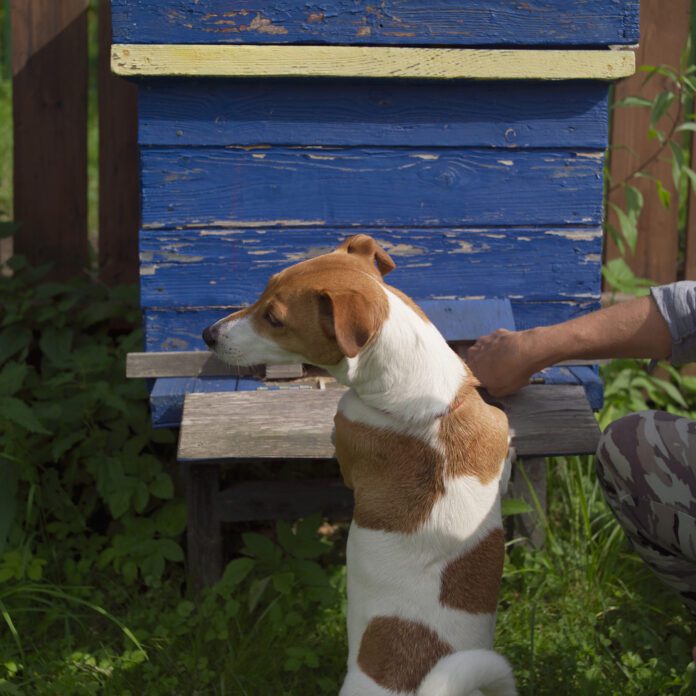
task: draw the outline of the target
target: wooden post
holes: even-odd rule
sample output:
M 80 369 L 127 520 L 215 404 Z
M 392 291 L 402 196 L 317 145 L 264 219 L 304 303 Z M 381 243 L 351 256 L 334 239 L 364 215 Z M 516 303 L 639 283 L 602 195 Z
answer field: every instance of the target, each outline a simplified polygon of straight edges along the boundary
M 217 499 L 220 487 L 219 466 L 211 464 L 186 465 L 186 487 L 188 520 L 187 535 L 187 554 L 189 587 L 194 593 L 212 585 L 221 577 L 223 566 L 221 525 L 217 515 Z
M 684 279 L 689 280 L 696 280 L 696 194 L 690 185 L 688 205 L 686 234 L 685 245 L 684 272 Z M 691 167 L 696 168 L 696 137 L 692 135 L 691 158 Z
M 26 255 L 32 263 L 53 262 L 52 278 L 68 278 L 80 274 L 87 264 L 87 0 L 11 0 L 14 139 L 14 217 L 22 225 L 14 240 L 14 252 Z
M 516 532 L 528 538 L 532 545 L 537 548 L 541 548 L 544 544 L 545 538 L 544 520 L 539 513 L 538 504 L 545 517 L 547 510 L 547 484 L 546 480 L 547 468 L 546 458 L 526 458 L 513 464 L 513 476 L 510 483 L 508 495 L 513 498 L 527 502 L 533 510 L 531 513 L 522 514 L 514 517 L 514 527 Z
M 110 66 L 111 30 L 111 0 L 100 0 L 99 9 L 99 255 L 100 276 L 107 284 L 134 283 L 138 280 L 139 179 L 137 139 L 137 86 L 112 74 Z
M 668 150 L 665 157 L 659 158 L 647 168 L 646 172 L 660 180 L 673 196 L 669 209 L 665 209 L 658 198 L 653 182 L 645 178 L 634 179 L 630 182 L 644 194 L 645 204 L 639 223 L 639 237 L 636 254 L 628 260 L 634 272 L 639 276 L 649 278 L 657 283 L 667 283 L 676 280 L 678 243 L 678 197 L 673 185 L 669 159 L 672 153 Z M 677 68 L 689 34 L 691 0 L 671 0 L 668 4 L 661 0 L 641 0 L 641 39 L 637 57 L 637 66 L 666 64 Z M 621 182 L 657 150 L 657 141 L 648 139 L 649 109 L 621 107 L 613 112 L 610 171 L 613 183 Z M 615 101 L 631 96 L 640 96 L 650 99 L 665 88 L 665 78 L 658 75 L 644 86 L 645 73 L 639 73 L 618 83 L 615 92 Z M 610 193 L 609 202 L 625 210 L 625 203 L 621 188 Z M 614 242 L 607 239 L 606 257 L 609 261 L 619 255 Z M 616 215 L 609 209 L 609 220 L 618 230 Z M 670 112 L 675 117 L 677 109 L 674 104 Z

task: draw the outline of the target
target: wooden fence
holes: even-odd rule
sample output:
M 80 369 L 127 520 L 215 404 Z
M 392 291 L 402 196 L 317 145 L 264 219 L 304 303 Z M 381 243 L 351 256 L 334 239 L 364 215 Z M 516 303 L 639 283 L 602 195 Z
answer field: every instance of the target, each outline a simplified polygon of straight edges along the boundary
M 88 73 L 87 68 L 89 0 L 10 0 L 12 27 L 12 62 L 14 101 L 14 216 L 22 226 L 13 246 L 35 262 L 53 261 L 55 278 L 68 278 L 83 273 L 89 258 L 87 219 L 87 119 Z M 98 258 L 101 279 L 109 283 L 137 281 L 137 245 L 139 206 L 137 150 L 136 87 L 111 75 L 109 67 L 110 23 L 110 0 L 98 0 L 99 30 L 98 90 L 99 96 L 99 213 Z M 684 277 L 696 280 L 696 196 L 691 194 L 685 233 L 680 243 L 677 204 L 664 209 L 646 179 L 637 182 L 645 191 L 646 205 L 641 217 L 638 249 L 630 261 L 635 273 L 661 283 Z M 642 37 L 637 64 L 677 64 L 689 33 L 691 0 L 641 0 Z M 647 138 L 647 115 L 641 109 L 616 109 L 611 134 L 614 148 L 610 167 L 614 181 L 621 181 L 640 163 L 650 158 L 656 145 Z M 657 79 L 642 87 L 643 73 L 618 84 L 615 98 L 638 94 L 650 97 L 663 87 Z M 670 187 L 671 173 L 669 162 L 654 161 L 648 171 Z M 605 254 L 609 260 L 618 254 L 614 245 L 608 241 Z M 619 190 L 610 193 L 610 202 L 623 206 Z M 696 143 L 692 159 L 696 164 Z

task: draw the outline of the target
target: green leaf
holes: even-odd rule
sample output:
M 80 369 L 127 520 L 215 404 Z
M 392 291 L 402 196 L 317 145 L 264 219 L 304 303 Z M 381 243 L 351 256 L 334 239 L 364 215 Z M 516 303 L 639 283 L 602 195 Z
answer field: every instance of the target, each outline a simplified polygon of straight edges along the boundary
M 509 516 L 523 514 L 527 514 L 533 512 L 533 508 L 524 500 L 507 498 L 502 501 L 502 516 Z
M 614 108 L 621 107 L 652 107 L 653 103 L 651 100 L 642 97 L 634 96 L 630 96 L 615 102 Z
M 612 206 L 619 220 L 622 235 L 632 252 L 635 251 L 637 243 L 638 233 L 636 221 L 617 206 L 612 203 Z
M 233 588 L 240 584 L 247 577 L 254 567 L 255 563 L 252 559 L 246 558 L 238 558 L 228 563 L 225 569 L 220 582 L 224 586 L 226 590 Z
M 39 346 L 46 357 L 53 363 L 58 366 L 63 366 L 70 361 L 71 355 L 70 351 L 73 338 L 73 332 L 66 328 L 49 325 L 44 330 L 39 341 Z
M 656 98 L 654 99 L 650 118 L 651 124 L 654 125 L 662 118 L 675 100 L 676 96 L 672 91 L 665 91 L 658 94 Z
M 184 554 L 179 544 L 170 539 L 160 539 L 158 542 L 158 549 L 163 557 L 167 560 L 174 562 L 182 562 L 184 559 Z
M 161 534 L 171 537 L 175 537 L 181 534 L 185 530 L 187 521 L 187 513 L 185 504 L 180 501 L 169 501 L 165 505 L 155 513 L 153 518 L 156 530 Z
M 36 416 L 30 407 L 22 401 L 13 397 L 0 397 L 0 420 L 6 419 L 12 422 L 30 432 L 41 434 L 52 434 L 43 425 Z
M 15 235 L 20 227 L 19 223 L 12 221 L 4 221 L 0 223 L 0 239 L 7 238 Z
M 669 209 L 671 201 L 671 193 L 666 189 L 664 187 L 661 181 L 656 181 L 658 196 L 662 204 L 665 209 Z M 635 251 L 635 249 L 632 250 Z
M 149 488 L 152 495 L 161 499 L 171 499 L 174 494 L 174 489 L 172 479 L 168 474 L 160 472 L 150 484 Z
M 22 386 L 29 369 L 26 364 L 15 362 L 7 362 L 0 372 L 0 396 L 13 396 Z
M 18 325 L 14 325 L 0 331 L 0 364 L 2 364 L 9 358 L 21 351 L 23 351 L 29 346 L 32 336 L 31 332 L 26 328 Z
M 243 533 L 242 537 L 244 544 L 243 551 L 249 555 L 253 556 L 269 564 L 274 565 L 279 562 L 281 556 L 280 549 L 274 545 L 272 541 L 266 537 L 256 533 Z

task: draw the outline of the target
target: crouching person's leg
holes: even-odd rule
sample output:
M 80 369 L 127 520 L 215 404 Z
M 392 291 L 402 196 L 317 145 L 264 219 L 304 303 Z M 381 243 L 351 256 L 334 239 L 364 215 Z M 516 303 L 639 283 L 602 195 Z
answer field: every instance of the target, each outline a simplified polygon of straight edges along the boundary
M 647 411 L 627 416 L 610 425 L 603 433 L 597 453 L 597 472 L 609 503 L 636 551 L 665 584 L 678 592 L 691 612 L 696 616 L 696 422 L 660 411 Z

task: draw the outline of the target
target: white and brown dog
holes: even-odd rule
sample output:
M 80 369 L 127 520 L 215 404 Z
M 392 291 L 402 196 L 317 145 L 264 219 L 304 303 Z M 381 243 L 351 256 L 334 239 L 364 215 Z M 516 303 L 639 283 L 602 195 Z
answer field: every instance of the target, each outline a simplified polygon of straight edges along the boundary
M 347 546 L 349 669 L 339 696 L 388 696 L 396 693 L 422 696 L 511 695 L 516 693 L 511 668 L 504 658 L 492 651 L 496 609 L 504 557 L 504 537 L 501 523 L 500 496 L 508 475 L 508 426 L 504 413 L 481 400 L 473 377 L 417 305 L 396 289 L 384 283 L 383 276 L 395 267 L 390 257 L 368 235 L 356 235 L 345 242 L 334 252 L 296 264 L 272 277 L 258 302 L 215 323 L 204 331 L 204 339 L 222 360 L 240 365 L 303 362 L 321 366 L 351 389 L 341 399 L 335 419 L 336 454 L 345 483 L 355 491 L 355 509 Z

